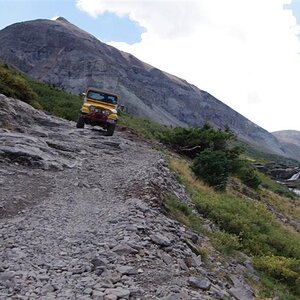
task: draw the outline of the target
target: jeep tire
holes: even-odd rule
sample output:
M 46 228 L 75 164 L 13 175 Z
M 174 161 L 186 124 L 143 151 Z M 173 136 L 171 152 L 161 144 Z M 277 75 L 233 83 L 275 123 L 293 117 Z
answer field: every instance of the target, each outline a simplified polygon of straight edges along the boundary
M 80 115 L 78 119 L 76 127 L 79 128 L 84 128 L 84 119 L 82 115 Z
M 106 136 L 113 136 L 115 129 L 116 125 L 114 122 L 113 124 L 109 124 L 107 128 Z

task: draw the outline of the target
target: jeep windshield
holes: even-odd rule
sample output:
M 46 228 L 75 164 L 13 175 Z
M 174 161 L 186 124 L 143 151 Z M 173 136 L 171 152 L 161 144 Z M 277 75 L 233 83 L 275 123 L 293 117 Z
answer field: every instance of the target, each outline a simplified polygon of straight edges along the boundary
M 96 101 L 105 102 L 111 104 L 116 105 L 118 100 L 116 96 L 100 92 L 96 91 L 94 91 L 90 90 L 89 92 L 88 90 L 87 98 Z

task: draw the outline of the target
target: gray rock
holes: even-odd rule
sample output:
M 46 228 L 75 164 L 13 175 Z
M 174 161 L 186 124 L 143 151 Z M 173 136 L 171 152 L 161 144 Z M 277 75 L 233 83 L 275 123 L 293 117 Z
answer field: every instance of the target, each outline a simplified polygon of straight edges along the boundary
M 92 292 L 92 299 L 99 300 L 103 300 L 105 295 L 106 294 L 100 291 L 94 290 Z
M 197 268 L 201 266 L 202 264 L 201 258 L 200 256 L 196 256 L 194 257 L 186 257 L 184 260 L 185 264 L 190 268 L 191 267 Z
M 127 244 L 126 243 L 122 243 L 118 245 L 113 248 L 112 251 L 120 255 L 122 255 L 135 254 L 139 252 L 135 249 L 131 247 Z
M 193 287 L 196 288 L 203 290 L 209 290 L 211 285 L 211 282 L 207 279 L 206 278 L 202 279 L 194 277 L 190 277 L 188 280 L 188 284 Z
M 156 244 L 161 246 L 166 247 L 170 246 L 171 242 L 168 238 L 163 235 L 159 233 L 154 234 L 150 235 L 151 240 Z
M 117 269 L 116 270 L 123 275 L 134 275 L 138 274 L 138 271 L 134 268 L 130 266 L 119 266 L 115 268 Z
M 116 300 L 119 298 L 115 295 L 113 294 L 109 294 L 104 296 L 104 300 Z
M 107 265 L 107 261 L 103 259 L 99 258 L 93 258 L 91 261 L 92 264 L 94 268 L 97 268 L 101 266 L 102 267 L 106 267 Z
M 117 296 L 119 298 L 121 298 L 128 299 L 130 295 L 130 290 L 119 287 L 111 289 L 107 289 L 105 292 L 108 294 L 111 294 Z
M 164 299 L 169 300 L 181 300 L 182 298 L 180 294 L 178 293 L 173 293 L 169 295 Z
M 253 292 L 245 287 L 234 287 L 229 290 L 230 295 L 232 295 L 235 299 L 240 300 L 251 300 L 255 299 L 255 296 Z
M 173 261 L 172 257 L 168 254 L 164 252 L 163 252 L 161 256 L 162 260 L 168 265 L 172 264 Z

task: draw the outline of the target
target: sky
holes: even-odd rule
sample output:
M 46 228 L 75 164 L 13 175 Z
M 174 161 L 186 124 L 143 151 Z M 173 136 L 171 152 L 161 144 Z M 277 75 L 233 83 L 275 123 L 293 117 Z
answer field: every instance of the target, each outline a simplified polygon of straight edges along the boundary
M 0 29 L 17 22 L 41 18 L 50 19 L 57 16 L 62 16 L 77 26 L 92 34 L 100 40 L 129 53 L 158 68 L 184 79 L 211 94 L 255 123 L 269 131 L 294 129 L 300 130 L 300 0 L 151 0 L 35 0 L 0 0 Z

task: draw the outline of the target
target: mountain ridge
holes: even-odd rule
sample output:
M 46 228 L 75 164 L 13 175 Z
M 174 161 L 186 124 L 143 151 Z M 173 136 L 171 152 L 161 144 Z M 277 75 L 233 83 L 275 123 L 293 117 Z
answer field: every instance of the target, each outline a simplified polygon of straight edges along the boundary
M 294 130 L 283 130 L 279 131 L 272 132 L 272 133 L 277 139 L 284 148 L 286 153 L 292 158 L 296 159 L 300 161 L 300 131 Z
M 41 19 L 13 24 L 0 31 L 0 59 L 15 66 L 22 71 L 36 79 L 56 86 L 73 93 L 78 94 L 87 86 L 95 86 L 108 90 L 112 90 L 120 94 L 129 112 L 167 125 L 178 126 L 202 126 L 206 121 L 216 127 L 221 128 L 227 125 L 241 139 L 264 151 L 281 155 L 288 156 L 276 138 L 267 131 L 252 122 L 207 92 L 202 90 L 180 78 L 162 71 L 150 65 L 139 60 L 132 55 L 119 50 L 100 41 L 90 34 L 82 30 L 65 19 L 61 17 L 56 20 L 47 20 Z

